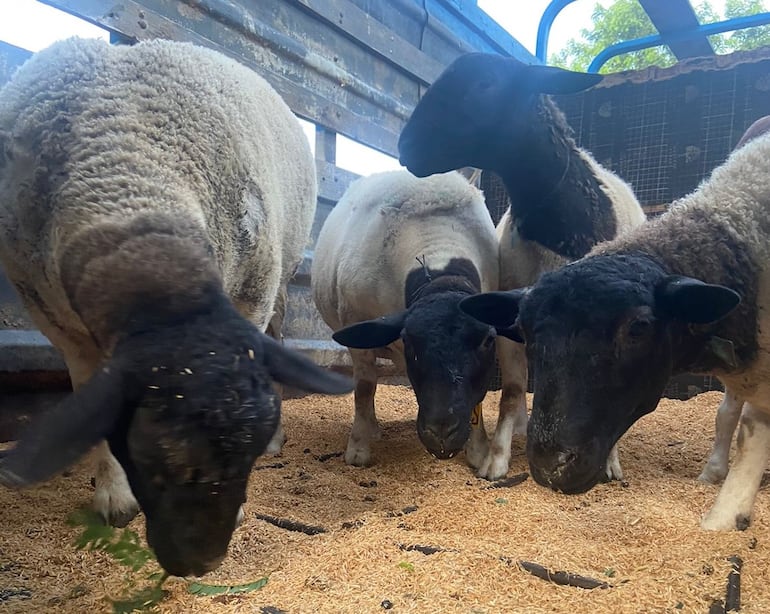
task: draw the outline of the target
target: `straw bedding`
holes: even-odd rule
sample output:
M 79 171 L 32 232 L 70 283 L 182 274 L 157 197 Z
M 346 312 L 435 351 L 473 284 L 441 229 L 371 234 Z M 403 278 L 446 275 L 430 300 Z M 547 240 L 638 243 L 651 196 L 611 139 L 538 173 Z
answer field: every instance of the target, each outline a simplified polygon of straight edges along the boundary
M 706 612 L 713 600 L 724 597 L 730 554 L 743 557 L 742 596 L 743 612 L 770 612 L 770 496 L 764 487 L 759 494 L 752 525 L 747 531 L 719 534 L 700 532 L 697 521 L 714 499 L 717 488 L 695 482 L 710 448 L 719 393 L 706 393 L 686 402 L 663 400 L 658 410 L 640 421 L 619 444 L 627 483 L 602 484 L 584 495 L 567 496 L 549 492 L 529 479 L 514 487 L 489 489 L 489 482 L 475 478 L 462 457 L 442 462 L 429 457 L 417 440 L 414 423 L 416 404 L 409 388 L 380 385 L 376 400 L 384 438 L 372 448 L 377 465 L 364 469 L 345 466 L 342 456 L 352 417 L 352 398 L 314 396 L 284 401 L 284 421 L 289 439 L 280 458 L 262 457 L 252 475 L 244 523 L 235 533 L 227 562 L 205 582 L 233 584 L 254 581 L 269 573 L 269 582 L 261 591 L 235 596 L 204 597 L 188 594 L 182 580 L 166 582 L 171 594 L 160 606 L 161 612 L 382 612 L 388 609 L 398 612 Z M 110 611 L 104 596 L 119 596 L 133 575 L 101 553 L 76 551 L 71 542 L 78 531 L 63 521 L 73 509 L 90 501 L 92 460 L 87 459 L 66 474 L 41 487 L 21 492 L 0 491 L 0 609 L 9 612 L 53 611 L 74 612 Z M 553 584 L 528 574 L 515 564 L 522 559 L 609 582 L 611 588 L 590 590 Z M 260 513 L 326 528 L 327 532 L 312 536 L 279 528 L 257 518 Z M 510 476 L 527 471 L 521 440 L 515 441 Z M 490 393 L 484 403 L 488 429 L 494 424 L 499 393 Z M 408 546 L 427 546 L 439 550 L 429 555 Z M 141 516 L 130 526 L 144 535 Z

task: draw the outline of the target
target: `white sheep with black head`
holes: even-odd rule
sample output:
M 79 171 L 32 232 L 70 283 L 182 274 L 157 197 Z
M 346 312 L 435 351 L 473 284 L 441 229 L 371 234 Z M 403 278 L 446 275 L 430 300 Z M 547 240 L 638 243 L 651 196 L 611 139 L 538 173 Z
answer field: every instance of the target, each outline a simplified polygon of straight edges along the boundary
M 188 44 L 160 40 L 116 47 L 100 41 L 69 39 L 34 55 L 0 91 L 0 259 L 38 327 L 63 354 L 76 392 L 30 426 L 0 465 L 0 484 L 19 487 L 45 480 L 75 461 L 100 440 L 105 440 L 96 476 L 95 507 L 111 522 L 124 525 L 137 512 L 136 499 L 146 515 L 148 540 L 164 568 L 175 575 L 201 574 L 216 567 L 224 556 L 242 504 L 251 467 L 278 429 L 281 403 L 272 386 L 275 381 L 313 391 L 340 393 L 350 390 L 347 380 L 326 372 L 263 334 L 306 245 L 315 209 L 316 187 L 312 154 L 296 118 L 275 91 L 256 73 L 219 53 Z
M 403 170 L 371 175 L 353 182 L 325 221 L 316 245 L 311 275 L 314 300 L 325 322 L 335 331 L 333 338 L 350 349 L 356 383 L 354 420 L 345 455 L 346 463 L 362 466 L 371 463 L 371 440 L 380 436 L 374 402 L 377 383 L 376 357 L 390 358 L 409 377 L 418 401 L 417 432 L 426 449 L 439 458 L 452 457 L 464 448 L 472 463 L 479 464 L 487 451 L 483 424 L 471 429 L 473 410 L 484 398 L 494 370 L 495 329 L 461 313 L 457 307 L 462 298 L 497 287 L 498 274 L 497 241 L 493 224 L 481 192 L 456 172 L 420 179 Z

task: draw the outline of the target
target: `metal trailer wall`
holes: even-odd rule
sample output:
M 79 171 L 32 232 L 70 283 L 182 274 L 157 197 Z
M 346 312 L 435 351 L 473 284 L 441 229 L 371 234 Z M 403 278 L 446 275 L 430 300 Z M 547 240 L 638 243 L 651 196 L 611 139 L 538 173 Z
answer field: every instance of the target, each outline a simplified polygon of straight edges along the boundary
M 451 60 L 465 51 L 480 50 L 516 56 L 529 63 L 536 59 L 477 7 L 474 0 L 125 0 L 115 3 L 105 0 L 43 0 L 48 4 L 110 30 L 114 42 L 128 43 L 157 37 L 187 41 L 217 49 L 248 65 L 268 80 L 299 116 L 316 124 L 316 154 L 319 188 L 318 209 L 306 255 L 290 287 L 284 336 L 287 344 L 309 353 L 321 364 L 346 365 L 348 353 L 331 341 L 329 330 L 321 320 L 309 295 L 309 272 L 313 246 L 321 224 L 355 175 L 335 166 L 336 134 L 341 134 L 395 157 L 398 134 L 422 92 Z M 40 333 L 34 330 L 6 279 L 0 275 L 0 384 L 20 386 L 39 385 L 64 368 L 61 358 Z M 5 58 L 9 68 L 0 72 L 0 84 L 8 78 L 10 70 L 29 54 L 6 46 L 0 49 L 0 58 Z

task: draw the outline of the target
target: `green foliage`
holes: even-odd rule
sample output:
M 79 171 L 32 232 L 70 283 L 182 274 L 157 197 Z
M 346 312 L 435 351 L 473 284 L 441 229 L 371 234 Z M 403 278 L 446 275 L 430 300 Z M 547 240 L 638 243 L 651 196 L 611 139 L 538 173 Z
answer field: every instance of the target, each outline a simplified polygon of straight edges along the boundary
M 256 581 L 247 584 L 235 585 L 211 585 L 194 582 L 187 587 L 189 593 L 201 596 L 227 595 L 241 593 L 251 592 L 262 589 L 268 582 L 268 577 L 264 577 Z
M 70 516 L 69 523 L 74 526 L 84 526 L 83 532 L 75 539 L 75 546 L 79 549 L 104 551 L 122 565 L 130 568 L 136 573 L 150 561 L 155 559 L 151 551 L 140 544 L 139 536 L 129 529 L 116 530 L 112 527 L 104 524 L 95 512 L 81 510 Z
M 132 572 L 139 572 L 150 562 L 155 562 L 155 557 L 151 550 L 141 545 L 139 536 L 129 529 L 119 530 L 104 524 L 99 515 L 89 510 L 79 510 L 69 516 L 68 525 L 84 528 L 73 544 L 79 549 L 104 552 L 121 565 L 130 568 Z M 114 614 L 128 614 L 132 612 L 146 612 L 154 610 L 159 603 L 168 596 L 168 592 L 162 589 L 163 584 L 169 576 L 165 571 L 156 571 L 147 575 L 146 579 L 154 584 L 132 592 L 135 580 L 129 579 L 125 595 L 117 600 L 110 600 Z M 195 582 L 188 584 L 188 592 L 200 596 L 242 593 L 259 590 L 267 584 L 268 576 L 254 582 L 238 585 L 211 585 Z
M 581 29 L 580 38 L 570 39 L 562 50 L 549 57 L 549 64 L 579 71 L 585 71 L 593 59 L 604 49 L 613 44 L 655 34 L 657 31 L 638 0 L 615 0 L 606 8 L 597 2 L 592 15 L 593 29 Z M 605 63 L 599 72 L 606 73 L 644 68 L 653 65 L 664 67 L 674 64 L 676 59 L 665 45 L 616 56 Z M 709 37 L 715 52 L 722 54 L 740 50 L 747 50 L 770 44 L 770 26 L 762 26 Z M 725 0 L 725 19 L 765 12 L 765 0 Z M 702 0 L 694 9 L 699 21 L 704 24 L 723 20 L 707 0 Z
M 120 564 L 129 568 L 134 572 L 139 572 L 148 563 L 155 560 L 154 554 L 147 548 L 141 545 L 139 535 L 127 528 L 119 530 L 104 524 L 99 515 L 90 510 L 78 510 L 69 517 L 68 525 L 83 527 L 81 534 L 76 538 L 74 544 L 79 549 L 104 552 Z M 155 583 L 135 592 L 130 592 L 135 582 L 130 580 L 130 588 L 126 589 L 124 596 L 116 600 L 110 599 L 114 614 L 127 614 L 137 611 L 151 611 L 167 596 L 167 592 L 162 589 L 162 585 L 168 577 L 168 573 L 155 571 L 146 577 Z
M 410 572 L 414 572 L 414 566 L 411 562 L 403 561 L 398 564 L 399 568 L 405 569 L 406 570 Z
M 717 51 L 723 53 L 739 50 L 748 50 L 763 46 L 770 45 L 770 26 L 760 26 L 736 31 L 720 35 L 725 51 Z M 725 7 L 725 18 L 732 18 L 754 14 L 767 11 L 764 0 L 726 0 Z M 710 37 L 713 46 L 718 49 L 714 42 L 714 37 Z
M 161 588 L 161 582 L 140 590 L 123 599 L 115 600 L 111 600 L 113 610 L 113 614 L 129 614 L 133 612 L 152 611 L 161 601 L 167 597 L 168 592 Z

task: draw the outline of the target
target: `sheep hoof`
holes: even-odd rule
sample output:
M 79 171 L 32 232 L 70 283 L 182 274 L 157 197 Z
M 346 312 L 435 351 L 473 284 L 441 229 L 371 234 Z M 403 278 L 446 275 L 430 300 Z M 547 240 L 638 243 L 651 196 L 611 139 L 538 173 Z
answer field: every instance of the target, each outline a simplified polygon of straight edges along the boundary
M 508 473 L 509 467 L 509 459 L 502 455 L 495 455 L 490 452 L 484 460 L 477 473 L 478 477 L 484 478 L 490 481 L 494 481 L 503 478 Z
M 698 477 L 697 480 L 702 483 L 715 485 L 721 483 L 726 476 L 728 470 L 709 465 L 706 466 Z
M 371 452 L 369 448 L 355 447 L 351 447 L 349 446 L 346 451 L 345 456 L 345 460 L 346 464 L 359 467 L 365 467 L 371 465 Z
M 265 454 L 270 455 L 279 455 L 286 440 L 286 437 L 281 423 L 279 423 L 277 430 L 266 447 Z

